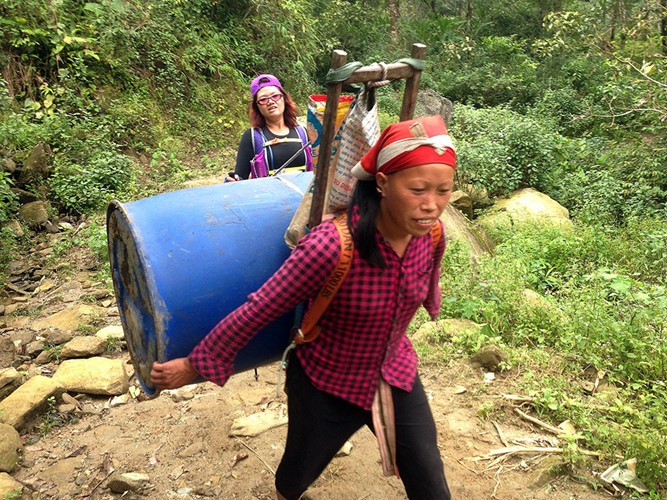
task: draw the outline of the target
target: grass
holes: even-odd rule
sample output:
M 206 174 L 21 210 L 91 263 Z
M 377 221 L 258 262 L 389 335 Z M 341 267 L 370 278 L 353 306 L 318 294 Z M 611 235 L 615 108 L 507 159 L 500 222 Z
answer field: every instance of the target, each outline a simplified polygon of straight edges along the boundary
M 571 471 L 578 468 L 578 448 L 602 452 L 606 463 L 637 457 L 637 474 L 656 497 L 667 494 L 667 284 L 664 277 L 663 258 L 657 240 L 646 237 L 646 230 L 656 235 L 667 229 L 667 221 L 661 220 L 642 231 L 637 226 L 626 233 L 611 233 L 603 228 L 579 225 L 575 231 L 568 233 L 531 224 L 517 224 L 494 236 L 498 245 L 495 254 L 473 263 L 464 245 L 450 244 L 445 255 L 441 280 L 443 295 L 442 318 L 467 318 L 482 326 L 479 331 L 465 330 L 444 335 L 436 329 L 430 341 L 416 343 L 418 354 L 427 362 L 441 362 L 475 353 L 481 346 L 491 343 L 498 345 L 508 354 L 507 368 L 520 375 L 516 390 L 533 398 L 532 408 L 543 419 L 555 425 L 569 419 L 581 435 L 575 443 L 567 443 Z M 483 403 L 477 414 L 484 419 L 495 413 L 491 403 Z M 421 312 L 410 327 L 412 332 L 429 319 Z M 597 379 L 599 388 L 591 393 Z

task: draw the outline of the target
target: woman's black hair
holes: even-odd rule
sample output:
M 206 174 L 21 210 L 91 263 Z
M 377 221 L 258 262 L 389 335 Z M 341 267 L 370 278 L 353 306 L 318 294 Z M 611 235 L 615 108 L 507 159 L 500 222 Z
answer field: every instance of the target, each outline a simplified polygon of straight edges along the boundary
M 359 221 L 354 231 L 350 228 L 355 246 L 361 257 L 369 261 L 372 266 L 381 268 L 385 268 L 386 264 L 377 243 L 376 236 L 376 227 L 375 222 L 379 213 L 381 196 L 377 189 L 377 185 L 374 179 L 370 181 L 358 181 L 354 189 L 351 202 L 348 209 L 348 225 L 356 207 L 360 215 Z

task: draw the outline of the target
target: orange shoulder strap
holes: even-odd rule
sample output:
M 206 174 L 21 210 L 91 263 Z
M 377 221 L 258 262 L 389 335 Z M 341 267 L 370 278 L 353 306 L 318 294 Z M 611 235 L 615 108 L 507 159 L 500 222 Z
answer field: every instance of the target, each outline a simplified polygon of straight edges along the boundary
M 354 245 L 347 222 L 347 216 L 344 214 L 332 220 L 338 232 L 341 246 L 339 261 L 304 316 L 301 326 L 297 331 L 294 341 L 298 346 L 310 342 L 320 334 L 319 320 L 326 310 L 342 284 L 351 266 L 354 249 Z M 432 238 L 433 250 L 434 252 L 442 236 L 442 227 L 438 221 L 432 228 L 430 232 Z
M 442 238 L 442 227 L 439 220 L 432 227 L 430 232 L 432 237 L 433 249 L 433 251 L 435 251 L 441 238 Z
M 326 310 L 342 284 L 351 266 L 354 249 L 354 244 L 348 227 L 346 213 L 333 219 L 333 222 L 338 232 L 341 246 L 341 251 L 338 263 L 315 298 L 311 306 L 307 311 L 299 328 L 295 337 L 295 344 L 300 345 L 312 341 L 319 335 L 320 329 L 318 324 L 319 320 Z

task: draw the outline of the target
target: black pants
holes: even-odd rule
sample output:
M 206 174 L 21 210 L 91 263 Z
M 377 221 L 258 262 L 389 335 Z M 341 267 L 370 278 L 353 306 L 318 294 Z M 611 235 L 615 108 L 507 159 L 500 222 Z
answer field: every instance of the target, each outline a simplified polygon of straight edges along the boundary
M 276 490 L 290 500 L 297 500 L 318 477 L 342 446 L 361 426 L 366 425 L 373 431 L 371 412 L 314 388 L 295 355 L 291 357 L 287 372 L 286 390 L 288 395 L 288 432 L 285 452 L 276 474 Z M 421 382 L 418 376 L 413 389 L 410 393 L 392 387 L 396 421 L 397 466 L 407 494 L 411 500 L 449 500 L 450 496 L 438 447 L 436 426 Z M 378 474 L 382 473 L 378 464 Z

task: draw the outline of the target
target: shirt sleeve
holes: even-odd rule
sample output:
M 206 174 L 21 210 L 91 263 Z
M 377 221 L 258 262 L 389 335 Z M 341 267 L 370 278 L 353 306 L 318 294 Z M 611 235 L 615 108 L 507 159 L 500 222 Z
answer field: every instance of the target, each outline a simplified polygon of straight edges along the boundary
M 248 179 L 250 172 L 250 162 L 254 157 L 254 152 L 252 144 L 252 129 L 247 129 L 243 134 L 241 138 L 237 152 L 236 163 L 234 172 L 242 179 Z
M 439 241 L 433 252 L 433 265 L 427 297 L 423 304 L 432 320 L 436 320 L 439 314 L 442 300 L 439 280 L 440 278 L 441 264 L 445 249 L 446 241 L 443 222 L 439 220 L 438 223 L 441 224 L 442 230 L 442 236 Z
M 237 354 L 252 338 L 256 333 L 270 323 L 293 309 L 300 303 L 313 297 L 320 289 L 338 261 L 340 253 L 340 243 L 336 229 L 331 222 L 325 222 L 303 238 L 284 263 L 260 289 L 249 295 L 247 301 L 220 321 L 193 350 L 188 357 L 193 368 L 204 378 L 220 385 L 224 385 L 233 372 L 233 363 Z

